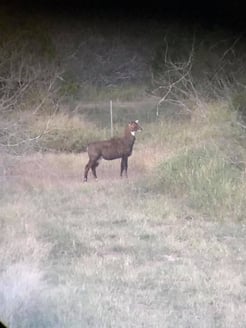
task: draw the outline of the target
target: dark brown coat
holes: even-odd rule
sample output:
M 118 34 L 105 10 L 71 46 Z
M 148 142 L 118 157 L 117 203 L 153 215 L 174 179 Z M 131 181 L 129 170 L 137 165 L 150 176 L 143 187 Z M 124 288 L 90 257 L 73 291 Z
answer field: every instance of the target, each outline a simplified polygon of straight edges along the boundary
M 97 178 L 96 172 L 96 168 L 99 164 L 99 159 L 112 160 L 116 159 L 121 158 L 121 167 L 120 176 L 122 176 L 124 171 L 127 177 L 128 161 L 128 157 L 131 156 L 135 139 L 135 132 L 143 130 L 138 123 L 138 121 L 131 121 L 127 126 L 125 130 L 124 136 L 120 138 L 113 138 L 109 140 L 94 142 L 89 144 L 87 150 L 89 158 L 89 161 L 85 167 L 84 176 L 84 181 L 87 181 L 88 177 L 88 173 L 91 168 L 94 177 Z

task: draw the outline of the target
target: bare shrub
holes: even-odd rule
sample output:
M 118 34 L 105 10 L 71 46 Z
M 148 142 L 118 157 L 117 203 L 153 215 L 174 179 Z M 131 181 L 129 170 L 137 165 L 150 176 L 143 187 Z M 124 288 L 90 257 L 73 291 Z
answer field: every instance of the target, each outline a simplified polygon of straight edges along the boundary
M 41 111 L 45 111 L 53 114 L 60 108 L 57 99 L 57 92 L 59 88 L 58 82 L 61 72 L 58 72 L 55 54 L 51 55 L 49 50 L 50 42 L 43 42 L 43 34 L 35 35 L 28 31 L 21 31 L 8 39 L 3 39 L 0 45 L 0 114 L 1 118 L 0 131 L 0 150 L 5 151 L 12 151 L 18 150 L 19 153 L 27 151 L 32 145 L 32 141 L 40 138 L 44 131 L 39 135 L 31 136 L 23 123 L 21 116 L 22 111 L 26 110 L 30 111 L 29 115 L 33 115 Z
M 203 108 L 204 102 L 223 98 L 228 98 L 244 85 L 245 81 L 245 66 L 244 68 L 245 54 L 244 47 L 241 41 L 241 36 L 230 36 L 225 39 L 217 39 L 209 34 L 201 40 L 197 40 L 196 36 L 191 37 L 189 32 L 184 42 L 175 36 L 173 39 L 167 34 L 163 42 L 157 50 L 152 63 L 152 89 L 151 93 L 159 98 L 157 103 L 156 114 L 158 117 L 161 106 L 171 104 L 189 111 L 196 107 Z

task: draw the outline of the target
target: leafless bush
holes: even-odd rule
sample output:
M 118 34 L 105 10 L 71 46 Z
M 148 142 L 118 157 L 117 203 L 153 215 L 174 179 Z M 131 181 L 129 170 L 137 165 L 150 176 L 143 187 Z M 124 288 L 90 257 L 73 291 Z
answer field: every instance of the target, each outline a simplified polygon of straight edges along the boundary
M 215 43 L 202 41 L 197 42 L 194 36 L 192 39 L 190 49 L 187 49 L 187 40 L 183 51 L 181 44 L 178 54 L 174 53 L 174 45 L 170 46 L 167 38 L 164 39 L 164 44 L 159 54 L 155 59 L 157 68 L 152 75 L 152 94 L 159 97 L 156 110 L 156 115 L 159 115 L 161 104 L 166 103 L 177 105 L 189 111 L 190 109 L 189 105 L 194 104 L 200 107 L 204 103 L 204 99 L 208 100 L 229 97 L 245 84 L 244 79 L 245 71 L 243 63 L 244 61 L 244 54 L 239 45 L 241 36 L 232 39 L 222 40 Z
M 160 98 L 157 103 L 156 110 L 156 116 L 159 116 L 160 106 L 165 102 L 173 104 L 184 107 L 189 111 L 189 108 L 183 100 L 186 99 L 195 99 L 197 103 L 199 101 L 199 97 L 193 81 L 192 70 L 194 55 L 194 39 L 193 41 L 190 52 L 187 59 L 183 60 L 174 60 L 170 58 L 169 51 L 169 47 L 167 39 L 165 39 L 165 49 L 162 56 L 162 70 L 156 77 L 152 74 L 152 84 L 156 86 L 152 92 L 153 94 L 157 94 Z
M 11 149 L 25 150 L 30 147 L 31 141 L 36 140 L 41 137 L 42 134 L 47 132 L 48 126 L 47 121 L 47 129 L 37 136 L 30 136 L 28 131 L 25 128 L 24 119 L 19 114 L 24 111 L 29 111 L 29 115 L 35 115 L 41 110 L 47 110 L 53 113 L 58 110 L 59 106 L 58 99 L 58 91 L 59 87 L 57 82 L 61 74 L 58 70 L 56 62 L 41 56 L 35 49 L 29 51 L 32 46 L 36 46 L 29 40 L 18 40 L 14 39 L 1 43 L 0 48 L 0 114 L 1 118 L 0 129 L 0 151 L 7 151 Z

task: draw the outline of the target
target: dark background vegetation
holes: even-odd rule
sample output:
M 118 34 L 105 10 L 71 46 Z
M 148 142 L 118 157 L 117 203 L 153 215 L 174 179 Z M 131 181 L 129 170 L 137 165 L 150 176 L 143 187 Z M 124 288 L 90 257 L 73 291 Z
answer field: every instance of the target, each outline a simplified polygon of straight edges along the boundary
M 106 101 L 134 101 L 152 97 L 156 103 L 150 106 L 149 110 L 135 113 L 148 122 L 155 119 L 156 108 L 168 104 L 177 105 L 197 102 L 198 99 L 211 100 L 221 98 L 229 100 L 232 106 L 244 116 L 245 87 L 245 21 L 241 2 L 237 1 L 226 2 L 222 1 L 154 1 L 150 3 L 101 1 L 73 1 L 39 1 L 35 2 L 23 1 L 3 2 L 1 6 L 0 29 L 1 41 L 0 92 L 1 96 L 0 113 L 3 117 L 1 143 L 6 149 L 21 149 L 20 144 L 26 144 L 25 140 L 30 140 L 35 149 L 77 151 L 84 150 L 91 135 L 84 139 L 79 132 L 67 145 L 68 134 L 61 140 L 56 136 L 54 144 L 50 142 L 52 133 L 45 137 L 47 128 L 43 127 L 37 130 L 32 118 L 28 124 L 25 114 L 14 117 L 13 113 L 29 110 L 36 116 L 43 113 L 51 115 L 61 111 L 67 114 L 78 113 L 94 121 L 101 127 L 109 127 L 104 110 L 98 111 L 98 105 L 86 107 L 82 103 Z M 126 110 L 122 117 L 115 112 L 115 118 L 120 122 L 135 115 Z M 14 133 L 9 122 L 11 116 L 16 122 Z M 57 147 L 65 142 L 66 146 L 62 148 Z
M 33 2 L 26 0 L 22 1 L 2 1 L 2 4 L 9 9 L 12 13 L 16 12 L 20 15 L 27 13 L 31 14 L 35 13 L 56 15 L 61 14 L 68 18 L 73 18 L 77 16 L 94 16 L 98 17 L 100 16 L 116 18 L 123 17 L 127 20 L 130 19 L 145 19 L 150 18 L 164 20 L 169 19 L 173 21 L 181 20 L 184 23 L 190 22 L 203 23 L 212 26 L 224 25 L 234 29 L 238 26 L 242 27 L 245 23 L 244 5 L 243 1 L 236 0 L 234 1 L 225 1 L 221 0 L 211 1 L 212 0 L 204 1 L 183 1 L 179 0 L 173 1 L 155 1 L 149 2 L 127 1 L 86 1 L 74 0 L 68 1 L 50 0 L 41 0 Z

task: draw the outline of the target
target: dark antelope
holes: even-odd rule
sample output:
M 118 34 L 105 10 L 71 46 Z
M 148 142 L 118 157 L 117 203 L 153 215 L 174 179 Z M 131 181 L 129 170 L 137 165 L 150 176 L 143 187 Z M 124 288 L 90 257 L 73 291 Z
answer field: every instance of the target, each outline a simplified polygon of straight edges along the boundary
M 107 140 L 90 143 L 87 148 L 89 159 L 89 161 L 85 167 L 84 176 L 84 180 L 86 183 L 87 179 L 89 170 L 91 169 L 93 176 L 97 179 L 96 169 L 99 164 L 99 160 L 102 158 L 106 160 L 112 160 L 116 159 L 121 158 L 121 165 L 120 176 L 122 177 L 124 171 L 127 178 L 128 161 L 128 157 L 131 156 L 135 140 L 135 136 L 136 132 L 142 130 L 141 126 L 138 124 L 138 120 L 135 121 L 132 121 L 126 126 L 124 136 L 120 138 L 114 138 Z

